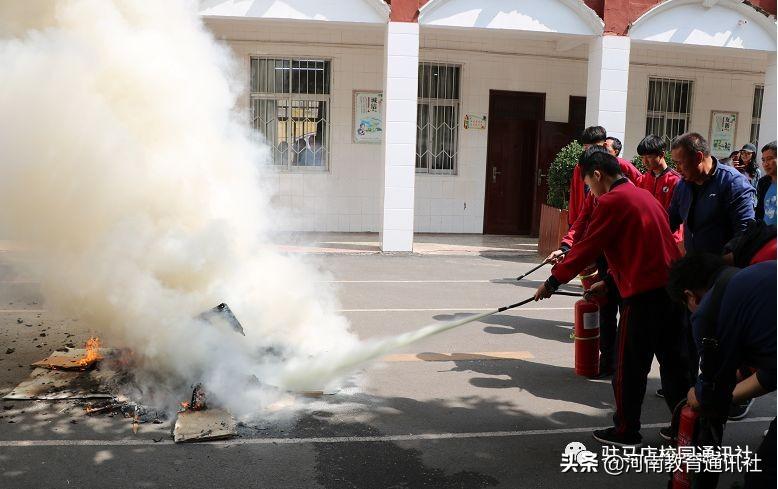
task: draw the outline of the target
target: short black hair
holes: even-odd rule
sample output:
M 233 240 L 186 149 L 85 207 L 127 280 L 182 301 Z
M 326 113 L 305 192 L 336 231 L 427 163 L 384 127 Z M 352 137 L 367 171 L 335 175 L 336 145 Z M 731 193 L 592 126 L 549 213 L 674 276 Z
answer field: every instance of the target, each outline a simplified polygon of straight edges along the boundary
M 653 134 L 650 134 L 641 140 L 637 147 L 637 151 L 638 155 L 643 156 L 647 155 L 662 156 L 665 154 L 666 148 L 666 144 L 664 139 Z
M 606 130 L 601 126 L 590 126 L 585 129 L 582 133 L 580 139 L 581 144 L 595 144 L 599 142 L 603 142 L 606 140 L 607 136 Z
M 762 153 L 770 150 L 776 153 L 776 141 L 772 141 L 763 146 L 761 150 Z
M 581 177 L 592 176 L 595 170 L 599 170 L 603 174 L 614 177 L 622 175 L 622 171 L 617 159 L 604 148 L 599 146 L 592 146 L 585 151 L 579 160 L 581 168 Z
M 613 141 L 611 145 L 612 147 L 616 153 L 616 156 L 620 154 L 623 147 L 622 143 L 618 138 L 609 136 L 605 139 Z
M 676 137 L 672 142 L 671 149 L 683 148 L 687 155 L 692 155 L 697 152 L 702 152 L 704 156 L 710 156 L 710 147 L 706 139 L 701 134 L 693 132 L 689 132 Z
M 666 288 L 669 296 L 674 300 L 682 304 L 686 304 L 685 290 L 695 291 L 700 290 L 706 291 L 710 289 L 719 273 L 726 265 L 723 259 L 720 255 L 708 253 L 693 252 L 674 262 L 670 268 L 668 281 Z

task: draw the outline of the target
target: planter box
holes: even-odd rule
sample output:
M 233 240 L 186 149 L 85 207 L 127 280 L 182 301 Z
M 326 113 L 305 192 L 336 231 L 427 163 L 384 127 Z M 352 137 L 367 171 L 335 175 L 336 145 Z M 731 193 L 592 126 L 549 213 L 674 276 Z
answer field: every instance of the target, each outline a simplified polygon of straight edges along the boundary
M 560 242 L 568 230 L 568 211 L 555 208 L 542 203 L 540 218 L 538 251 L 539 255 L 544 258 L 553 251 L 558 249 Z

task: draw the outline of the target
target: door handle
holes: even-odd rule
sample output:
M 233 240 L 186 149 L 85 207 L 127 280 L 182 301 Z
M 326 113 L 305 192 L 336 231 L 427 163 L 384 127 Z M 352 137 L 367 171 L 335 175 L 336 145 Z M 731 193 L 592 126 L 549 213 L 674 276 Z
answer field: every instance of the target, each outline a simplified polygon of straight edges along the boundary
M 497 179 L 497 176 L 501 174 L 500 170 L 499 172 L 496 166 L 493 166 L 492 169 L 492 182 L 495 183 L 496 183 Z

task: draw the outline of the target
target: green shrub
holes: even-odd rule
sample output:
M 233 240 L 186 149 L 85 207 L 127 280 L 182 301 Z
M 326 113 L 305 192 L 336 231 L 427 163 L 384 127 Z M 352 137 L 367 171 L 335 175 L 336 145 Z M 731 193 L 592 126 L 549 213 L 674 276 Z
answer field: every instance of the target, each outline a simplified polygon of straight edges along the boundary
M 583 146 L 576 141 L 573 141 L 559 151 L 550 167 L 548 177 L 548 193 L 547 204 L 553 207 L 561 209 L 567 209 L 569 200 L 569 193 L 570 185 L 574 169 L 579 157 L 583 150 Z

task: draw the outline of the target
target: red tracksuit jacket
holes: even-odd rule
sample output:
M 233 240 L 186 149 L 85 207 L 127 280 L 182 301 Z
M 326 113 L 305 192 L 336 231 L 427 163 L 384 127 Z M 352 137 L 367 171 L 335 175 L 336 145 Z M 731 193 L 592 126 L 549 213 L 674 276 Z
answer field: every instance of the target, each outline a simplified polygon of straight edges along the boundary
M 562 248 L 571 248 L 575 242 L 581 239 L 585 232 L 592 212 L 595 205 L 595 197 L 589 193 L 585 195 L 583 201 L 577 211 L 575 220 L 571 220 L 572 210 L 572 190 L 575 186 L 575 178 L 580 183 L 580 192 L 584 194 L 584 185 L 580 173 L 580 167 L 576 165 L 573 176 L 574 181 L 571 184 L 571 197 L 568 220 L 571 226 L 561 242 Z M 617 157 L 623 174 L 637 186 L 643 176 L 639 171 L 631 162 Z
M 650 171 L 642 175 L 637 184 L 638 187 L 648 190 L 662 205 L 667 210 L 669 208 L 675 186 L 682 177 L 678 172 L 668 167 L 660 175 L 656 176 Z M 683 243 L 683 226 L 680 226 L 678 230 L 674 233 L 676 243 Z
M 568 209 L 568 224 L 572 226 L 580 214 L 587 196 L 584 189 L 585 185 L 582 178 L 581 173 L 580 166 L 576 163 L 571 181 L 570 194 Z M 622 173 L 634 183 L 637 184 L 642 175 L 638 169 L 630 162 L 621 158 L 617 158 L 622 170 Z
M 599 256 L 604 253 L 612 275 L 623 299 L 637 294 L 666 286 L 670 264 L 681 256 L 674 241 L 666 211 L 650 193 L 633 185 L 626 178 L 614 183 L 609 192 L 597 199 L 584 237 L 578 241 L 562 262 L 553 267 L 552 276 L 560 283 L 567 283 Z

